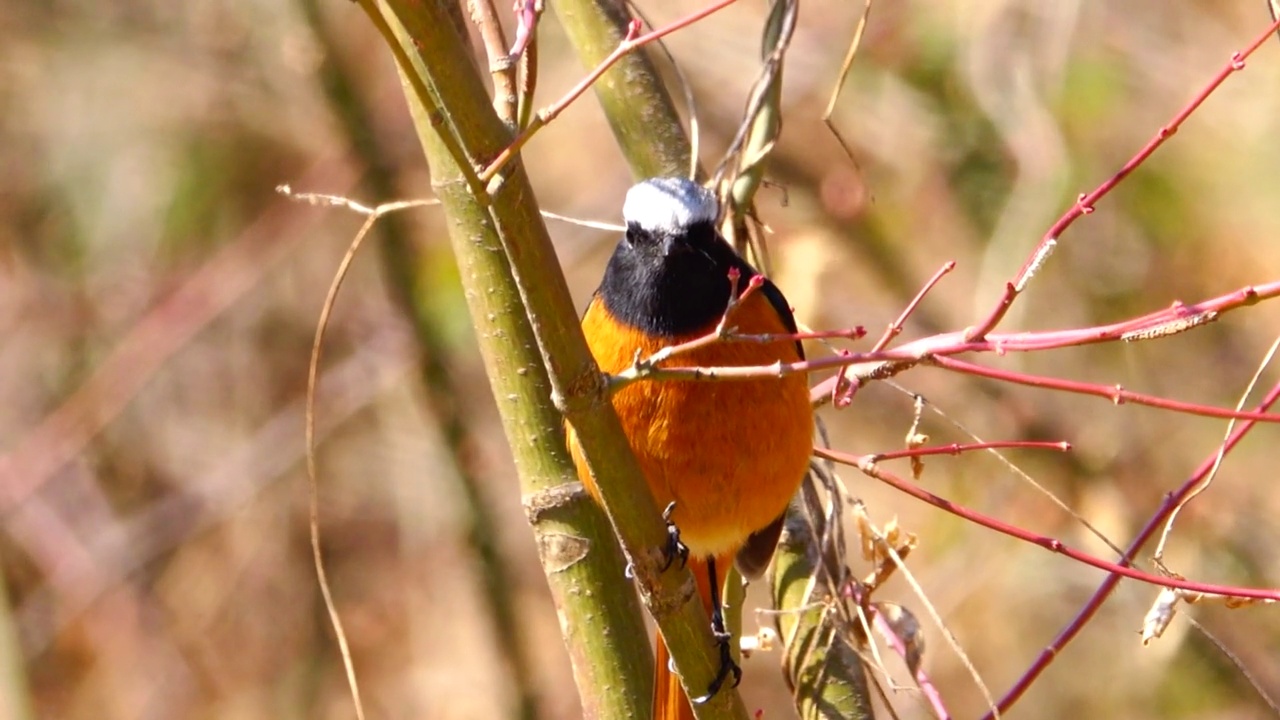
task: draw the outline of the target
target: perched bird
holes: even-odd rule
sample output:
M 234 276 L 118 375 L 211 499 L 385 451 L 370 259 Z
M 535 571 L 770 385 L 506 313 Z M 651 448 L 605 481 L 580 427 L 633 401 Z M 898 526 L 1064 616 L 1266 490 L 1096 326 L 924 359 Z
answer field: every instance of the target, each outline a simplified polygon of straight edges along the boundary
M 623 387 L 611 399 L 658 507 L 672 509 L 668 517 L 685 549 L 720 644 L 722 667 L 707 696 L 714 694 L 731 675 L 736 682 L 741 672 L 732 660 L 719 599 L 729 561 L 735 559 L 746 577 L 758 577 L 769 564 L 780 532 L 783 513 L 807 471 L 812 445 L 812 410 L 804 374 L 728 381 L 642 380 Z M 747 290 L 758 272 L 733 250 L 715 229 L 720 207 L 713 192 L 684 178 L 653 178 L 631 187 L 622 209 L 627 228 L 584 315 L 581 326 L 601 371 L 615 375 L 663 348 L 713 333 L 736 291 L 742 300 L 729 315 L 729 325 L 743 335 L 794 334 L 798 329 L 785 297 L 767 278 L 753 291 Z M 803 360 L 803 347 L 792 338 L 767 342 L 721 340 L 669 358 L 660 367 L 760 366 Z M 658 635 L 654 717 L 663 720 L 693 717 L 689 702 L 669 668 L 667 648 Z M 568 442 L 582 481 L 597 500 L 599 493 L 570 427 Z

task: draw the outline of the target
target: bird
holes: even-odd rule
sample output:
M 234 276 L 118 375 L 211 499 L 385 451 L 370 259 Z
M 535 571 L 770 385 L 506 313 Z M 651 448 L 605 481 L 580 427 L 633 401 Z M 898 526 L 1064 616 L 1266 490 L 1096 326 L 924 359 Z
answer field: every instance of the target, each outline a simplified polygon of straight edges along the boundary
M 812 448 L 813 410 L 803 372 L 736 380 L 641 379 L 618 388 L 610 398 L 655 502 L 665 513 L 674 540 L 667 557 L 683 556 L 698 582 L 698 593 L 711 618 L 721 657 L 720 672 L 701 700 L 713 696 L 731 676 L 736 685 L 742 674 L 732 657 L 719 597 L 731 561 L 750 579 L 758 578 L 769 565 L 780 534 L 784 513 L 807 472 Z M 682 176 L 643 179 L 628 190 L 622 209 L 626 227 L 580 322 L 589 347 L 601 371 L 614 376 L 663 349 L 714 333 L 735 298 L 727 323 L 737 334 L 779 336 L 770 342 L 721 339 L 666 358 L 657 367 L 764 366 L 805 360 L 793 312 L 780 290 L 739 255 L 716 229 L 721 207 L 714 192 Z M 693 717 L 689 700 L 669 666 L 669 654 L 660 633 L 656 638 L 654 719 L 677 720 Z M 599 501 L 599 491 L 570 426 L 566 438 L 579 476 L 590 495 Z

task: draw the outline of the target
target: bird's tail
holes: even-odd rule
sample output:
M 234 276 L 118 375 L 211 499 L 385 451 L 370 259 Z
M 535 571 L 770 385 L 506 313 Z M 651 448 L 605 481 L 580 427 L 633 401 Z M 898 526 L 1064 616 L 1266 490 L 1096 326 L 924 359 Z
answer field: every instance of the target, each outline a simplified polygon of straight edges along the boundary
M 682 687 L 680 680 L 670 669 L 670 656 L 665 642 L 659 632 L 656 636 L 654 702 L 653 720 L 695 720 L 689 700 Z M 699 595 L 709 615 L 712 610 L 711 580 L 708 571 L 708 565 L 705 558 L 690 558 L 687 563 L 696 580 Z M 732 554 L 716 558 L 715 564 L 717 575 L 715 582 L 718 589 L 722 588 L 727 570 L 733 561 Z

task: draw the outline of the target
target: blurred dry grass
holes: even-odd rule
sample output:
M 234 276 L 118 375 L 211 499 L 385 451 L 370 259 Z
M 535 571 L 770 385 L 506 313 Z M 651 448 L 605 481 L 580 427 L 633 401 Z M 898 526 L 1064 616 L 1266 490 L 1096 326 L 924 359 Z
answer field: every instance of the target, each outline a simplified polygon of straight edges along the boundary
M 17 1 L 0 7 L 0 476 L 0 561 L 36 715 L 56 718 L 349 717 L 348 699 L 306 551 L 300 407 L 310 335 L 330 274 L 360 219 L 281 200 L 275 184 L 368 197 L 360 182 L 365 171 L 318 80 L 323 53 L 295 4 L 190 2 L 42 3 Z M 862 165 L 852 169 L 818 119 L 859 8 L 832 1 L 806 4 L 787 68 L 787 125 L 772 168 L 788 192 L 763 191 L 762 212 L 775 230 L 775 277 L 813 327 L 882 326 L 943 261 L 960 263 L 908 327 L 908 337 L 971 324 L 1066 203 L 1108 175 L 1267 22 L 1262 2 L 880 2 L 836 116 Z M 370 256 L 358 263 L 333 323 L 320 403 L 325 549 L 373 717 L 497 718 L 514 707 L 507 662 L 496 650 L 436 420 L 423 410 L 413 337 Z M 1280 277 L 1280 42 L 1273 42 L 1194 117 L 1172 143 L 1072 230 L 1005 328 L 1049 328 L 1098 323 Z M 1070 439 L 1072 456 L 1009 456 L 1120 543 L 1220 440 L 1224 423 L 974 381 L 923 368 L 899 379 L 980 437 Z M 1001 693 L 1098 584 L 1101 574 L 976 528 L 847 474 L 880 520 L 895 516 L 922 539 L 910 565 L 993 693 Z M 1127 583 L 1015 710 L 1015 717 L 1237 718 L 1266 716 L 1266 707 L 1222 653 L 1179 619 L 1165 639 L 1143 650 L 1135 633 L 1153 591 Z M 411 215 L 415 237 L 438 265 L 432 300 L 494 513 L 545 717 L 573 717 L 577 702 L 494 412 L 456 292 L 439 218 L 430 209 Z M 1280 325 L 1280 307 L 1263 304 L 1176 339 L 1002 359 L 1005 366 L 1232 406 Z M 1261 428 L 1229 458 L 1215 486 L 1183 515 L 1167 559 L 1193 578 L 1249 585 L 1278 585 L 1274 428 Z M 614 221 L 629 177 L 589 96 L 533 141 L 525 157 L 545 209 Z M 707 161 L 726 143 L 752 78 L 760 3 L 746 1 L 669 42 L 696 87 Z M 428 195 L 430 185 L 386 54 L 354 5 L 327 2 L 322 8 L 402 198 Z M 1101 553 L 1096 542 L 992 458 L 934 459 L 924 481 L 942 495 Z M 1272 610 L 1202 607 L 1194 614 L 1273 695 L 1280 695 L 1280 624 Z M 875 385 L 846 412 L 826 415 L 837 446 L 858 453 L 899 447 L 910 420 L 909 397 Z M 553 228 L 573 287 L 585 300 L 613 241 L 607 234 L 560 224 Z M 958 717 L 977 715 L 983 700 L 936 628 L 927 626 L 929 668 Z M 539 99 L 548 103 L 582 73 L 548 15 Z M 770 655 L 748 661 L 747 704 L 785 718 L 785 692 Z M 931 417 L 923 428 L 940 442 L 965 436 Z M 904 718 L 926 715 L 906 690 L 893 697 Z M 921 607 L 900 580 L 882 596 Z M 677 16 L 672 4 L 650 3 L 655 22 Z

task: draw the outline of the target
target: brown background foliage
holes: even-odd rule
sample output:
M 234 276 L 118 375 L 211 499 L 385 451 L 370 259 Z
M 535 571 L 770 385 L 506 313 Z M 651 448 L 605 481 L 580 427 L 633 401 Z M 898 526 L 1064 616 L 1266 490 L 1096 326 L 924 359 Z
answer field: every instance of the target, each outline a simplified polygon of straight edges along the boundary
M 371 199 L 360 182 L 371 159 L 355 152 L 320 81 L 323 61 L 338 61 L 360 80 L 354 103 L 373 118 L 378 157 L 393 172 L 400 197 L 428 196 L 430 184 L 387 53 L 354 4 L 323 3 L 328 52 L 294 3 L 133 0 L 97 3 L 16 1 L 0 7 L 0 505 L 0 562 L 30 698 L 39 716 L 64 718 L 349 717 L 347 692 L 315 586 L 306 541 L 301 412 L 309 338 L 330 276 L 360 218 L 288 202 L 272 190 L 278 183 Z M 787 189 L 761 191 L 778 283 L 812 327 L 883 326 L 944 260 L 960 263 L 913 319 L 905 337 L 964 327 L 982 314 L 1043 231 L 1076 195 L 1106 178 L 1267 22 L 1262 2 L 956 0 L 879 4 L 835 117 L 860 161 L 852 167 L 819 117 L 860 8 L 837 2 L 807 2 L 787 67 L 786 124 L 771 175 Z M 437 421 L 424 408 L 412 336 L 370 250 L 357 264 L 332 326 L 320 404 L 324 545 L 372 717 L 501 717 L 513 707 L 507 661 L 498 654 L 448 472 Z M 1189 122 L 1171 144 L 1073 229 L 1004 328 L 1040 329 L 1098 324 L 1280 277 L 1280 42 L 1272 42 Z M 923 368 L 898 379 L 982 439 L 1067 439 L 1073 455 L 1006 454 L 1119 543 L 1220 441 L 1225 423 L 956 377 Z M 894 518 L 921 538 L 910 567 L 993 693 L 1002 693 L 1101 580 L 1101 573 L 982 530 L 848 474 L 878 521 Z M 1267 710 L 1239 670 L 1182 619 L 1153 647 L 1141 649 L 1135 633 L 1154 591 L 1126 583 L 1016 709 L 1015 717 L 1248 718 Z M 513 573 L 509 590 L 538 673 L 537 690 L 546 717 L 572 717 L 577 701 L 487 385 L 479 364 L 436 210 L 406 215 L 437 279 L 430 300 L 467 422 L 479 441 L 473 455 Z M 989 360 L 1003 366 L 1233 406 L 1280 325 L 1280 308 L 1264 304 L 1177 338 Z M 1261 428 L 1228 459 L 1214 487 L 1182 516 L 1167 560 L 1186 576 L 1244 585 L 1278 585 L 1274 428 Z M 614 222 L 630 177 L 589 95 L 534 140 L 524 155 L 544 209 Z M 732 132 L 754 72 L 761 4 L 746 1 L 669 41 L 697 94 L 704 160 L 714 161 Z M 1102 554 L 1105 548 L 992 457 L 930 460 L 923 482 L 944 496 Z M 1280 694 L 1280 625 L 1272 609 L 1203 607 L 1193 613 L 1273 695 Z M 825 412 L 837 447 L 858 453 L 899 448 L 911 417 L 910 397 L 878 384 L 842 413 Z M 552 229 L 573 289 L 585 303 L 614 239 L 608 233 L 557 223 Z M 936 627 L 926 623 L 928 668 L 958 717 L 980 713 L 984 700 Z M 549 103 L 582 74 L 551 15 L 544 19 L 539 103 Z M 749 705 L 785 718 L 785 693 L 772 655 L 751 659 L 743 687 Z M 932 415 L 923 428 L 938 442 L 964 441 L 965 434 Z M 923 613 L 923 602 L 899 579 L 883 592 Z M 907 689 L 892 696 L 903 717 L 927 716 Z M 649 3 L 655 21 L 677 17 L 674 4 Z

